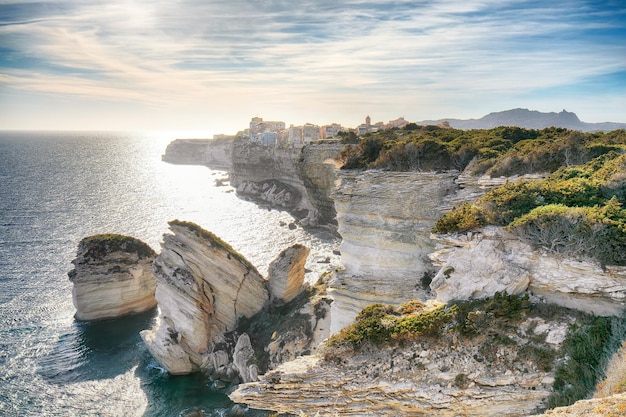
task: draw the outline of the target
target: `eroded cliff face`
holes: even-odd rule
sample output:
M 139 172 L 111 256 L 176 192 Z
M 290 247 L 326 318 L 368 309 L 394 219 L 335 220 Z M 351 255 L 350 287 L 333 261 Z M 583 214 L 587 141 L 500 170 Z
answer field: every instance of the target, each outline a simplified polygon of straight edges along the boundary
M 527 291 L 547 302 L 599 315 L 619 315 L 624 311 L 626 304 L 626 267 L 607 266 L 604 270 L 596 262 L 589 260 L 579 260 L 532 249 L 529 245 L 523 243 L 516 237 L 497 227 L 486 227 L 478 234 L 433 236 L 438 242 L 438 250 L 430 255 L 436 265 L 441 267 L 430 286 L 436 292 L 437 298 L 443 301 L 475 299 L 493 296 L 497 291 L 518 294 Z
M 546 346 L 557 349 L 563 341 L 564 329 L 568 326 L 566 316 L 546 320 L 536 317 L 524 321 L 508 334 L 515 342 L 502 344 L 494 343 L 481 336 L 462 338 L 449 334 L 436 338 L 428 337 L 398 346 L 367 346 L 356 352 L 327 348 L 322 355 L 303 356 L 268 373 L 256 383 L 241 385 L 230 396 L 234 401 L 283 413 L 329 416 L 397 416 L 401 415 L 432 416 L 526 416 L 544 407 L 551 392 L 554 379 L 553 371 L 547 371 L 545 365 L 521 348 L 532 341 L 543 340 Z
M 191 223 L 172 221 L 169 226 L 173 233 L 165 235 L 161 252 L 154 262 L 154 269 L 158 282 L 156 297 L 160 310 L 160 323 L 157 329 L 142 332 L 142 337 L 153 357 L 171 374 L 185 374 L 199 370 L 208 359 L 214 340 L 227 332 L 234 330 L 240 317 L 251 317 L 268 304 L 269 296 L 265 281 L 256 268 L 217 237 Z
M 348 325 L 365 306 L 376 302 L 398 304 L 413 299 L 425 299 L 425 294 L 420 283 L 424 275 L 433 271 L 428 254 L 434 250 L 434 243 L 429 237 L 430 231 L 445 208 L 445 201 L 461 189 L 455 182 L 458 172 L 440 173 L 363 171 L 338 171 L 336 186 L 332 195 L 337 212 L 338 231 L 342 238 L 340 247 L 342 264 L 345 270 L 337 276 L 332 292 L 335 299 L 333 306 L 333 333 Z
M 230 170 L 232 166 L 232 148 L 234 137 L 216 139 L 177 139 L 171 142 L 167 147 L 165 153 L 162 157 L 162 161 L 175 164 L 198 165 L 203 165 L 213 169 L 222 170 Z
M 298 164 L 298 169 L 310 200 L 315 208 L 315 224 L 320 225 L 326 225 L 336 230 L 337 221 L 335 205 L 332 194 L 336 177 L 335 175 L 337 163 L 334 158 L 338 156 L 346 145 L 338 143 L 324 142 L 309 145 L 303 148 Z
M 305 273 L 305 264 L 310 251 L 308 247 L 300 244 L 296 244 L 282 251 L 276 259 L 269 265 L 268 276 L 268 284 L 270 295 L 270 301 L 273 305 L 278 306 L 286 304 L 293 300 L 300 292 L 304 283 Z
M 156 288 L 156 279 L 152 272 L 152 263 L 156 254 L 148 245 L 134 238 L 120 235 L 97 235 L 82 239 L 78 246 L 77 256 L 72 262 L 75 268 L 67 274 L 73 284 L 72 293 L 73 303 L 77 310 L 75 316 L 79 320 L 89 321 L 114 318 L 150 310 L 156 306 L 155 292 Z
M 237 190 L 238 195 L 251 199 L 269 207 L 289 211 L 305 225 L 315 226 L 334 223 L 334 207 L 329 196 L 334 177 L 334 168 L 324 162 L 339 154 L 344 145 L 332 144 L 309 145 L 305 147 L 277 148 L 253 144 L 243 139 L 236 139 L 233 146 L 233 164 L 231 176 L 231 183 Z
M 211 233 L 192 223 L 172 220 L 170 227 L 172 233 L 164 236 L 162 251 L 154 261 L 154 270 L 158 281 L 156 296 L 160 310 L 159 322 L 155 329 L 143 331 L 141 335 L 153 357 L 171 374 L 186 374 L 202 370 L 221 384 L 256 381 L 258 375 L 277 365 L 281 361 L 294 359 L 298 355 L 313 351 L 329 333 L 330 301 L 325 293 L 325 284 L 304 288 L 305 263 L 310 250 L 299 243 L 283 250 L 270 265 L 267 280 L 259 274 L 255 267 L 227 244 Z

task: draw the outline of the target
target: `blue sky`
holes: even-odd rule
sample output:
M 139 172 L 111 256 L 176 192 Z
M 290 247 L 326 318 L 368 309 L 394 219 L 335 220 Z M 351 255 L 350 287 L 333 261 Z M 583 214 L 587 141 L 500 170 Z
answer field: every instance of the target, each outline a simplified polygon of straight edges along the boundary
M 493 0 L 463 1 L 305 0 L 297 2 L 282 0 L 112 0 L 0 1 L 0 129 L 204 130 L 215 133 L 233 133 L 245 127 L 253 115 L 294 124 L 336 122 L 355 127 L 369 114 L 373 121 L 385 121 L 402 116 L 413 121 L 450 117 L 477 118 L 491 112 L 521 107 L 542 111 L 574 111 L 584 122 L 626 121 L 626 6 L 623 1 L 531 1 Z

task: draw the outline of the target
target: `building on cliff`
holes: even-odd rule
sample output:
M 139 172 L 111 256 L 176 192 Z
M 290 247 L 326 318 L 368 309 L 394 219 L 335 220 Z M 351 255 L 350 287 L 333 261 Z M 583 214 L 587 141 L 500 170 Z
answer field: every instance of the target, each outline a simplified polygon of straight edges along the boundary
M 403 127 L 409 123 L 402 117 L 390 121 L 386 124 L 382 122 L 377 122 L 372 125 L 370 116 L 367 116 L 364 123 L 360 125 L 355 129 L 355 134 L 359 135 L 376 132 L 381 130 L 388 129 L 396 127 Z
M 260 117 L 253 117 L 250 122 L 248 135 L 251 142 L 263 143 L 263 139 L 267 141 L 270 136 L 263 136 L 267 133 L 272 133 L 276 134 L 276 138 L 277 140 L 279 132 L 285 131 L 285 122 L 279 121 L 265 121 Z M 277 141 L 270 145 L 275 147 Z

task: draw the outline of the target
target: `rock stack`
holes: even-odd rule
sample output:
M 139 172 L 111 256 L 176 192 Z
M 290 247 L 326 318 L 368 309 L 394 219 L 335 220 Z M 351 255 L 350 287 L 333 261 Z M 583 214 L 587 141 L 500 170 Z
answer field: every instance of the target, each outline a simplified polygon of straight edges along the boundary
M 129 314 L 144 312 L 156 306 L 155 294 L 156 280 L 152 272 L 152 263 L 156 254 L 147 244 L 135 238 L 113 234 L 105 234 L 83 238 L 78 246 L 77 256 L 72 262 L 75 268 L 67 274 L 73 284 L 72 296 L 76 310 L 75 319 L 87 321 L 116 318 Z
M 226 332 L 234 330 L 240 317 L 250 318 L 267 305 L 269 298 L 265 280 L 253 265 L 226 243 L 213 234 L 192 223 L 175 220 L 169 223 L 172 234 L 165 234 L 161 252 L 154 262 L 154 269 L 158 283 L 156 296 L 161 313 L 159 327 L 155 330 L 142 331 L 141 335 L 153 357 L 171 374 L 185 374 L 200 370 L 204 363 L 208 362 L 213 342 Z

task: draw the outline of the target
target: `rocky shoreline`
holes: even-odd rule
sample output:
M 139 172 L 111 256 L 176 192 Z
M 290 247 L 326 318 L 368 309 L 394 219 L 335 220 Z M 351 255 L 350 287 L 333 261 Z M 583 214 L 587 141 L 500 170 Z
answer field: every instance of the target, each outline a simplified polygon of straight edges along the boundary
M 300 245 L 285 249 L 272 264 L 267 278 L 220 239 L 196 225 L 178 221 L 170 222 L 171 234 L 165 236 L 161 253 L 152 261 L 157 283 L 156 296 L 161 312 L 158 327 L 141 333 L 155 359 L 173 375 L 203 371 L 223 387 L 240 384 L 230 398 L 254 407 L 297 414 L 301 411 L 322 415 L 431 415 L 434 409 L 439 415 L 520 416 L 541 412 L 553 390 L 556 362 L 548 369 L 518 356 L 520 347 L 538 344 L 538 349 L 558 350 L 568 334 L 568 323 L 575 323 L 568 308 L 607 317 L 623 315 L 626 298 L 626 267 L 599 266 L 590 261 L 570 259 L 530 247 L 500 228 L 486 227 L 478 233 L 431 235 L 436 220 L 454 205 L 477 198 L 508 179 L 481 177 L 458 171 L 434 172 L 337 171 L 331 161 L 344 147 L 340 143 L 312 144 L 300 149 L 266 149 L 234 139 L 230 152 L 231 180 L 239 195 L 293 213 L 303 226 L 329 228 L 340 233 L 342 270 L 329 270 L 315 287 L 303 287 L 304 263 L 309 250 Z M 365 306 L 380 302 L 397 306 L 412 300 L 444 302 L 490 298 L 502 293 L 529 294 L 536 305 L 556 304 L 562 311 L 552 317 L 528 317 L 502 336 L 516 343 L 501 345 L 488 359 L 478 353 L 490 339 L 465 340 L 449 332 L 438 338 L 387 348 L 367 348 L 357 354 L 328 351 L 321 342 L 352 323 Z M 219 143 L 217 155 L 228 155 Z M 210 144 L 203 154 L 211 154 Z

